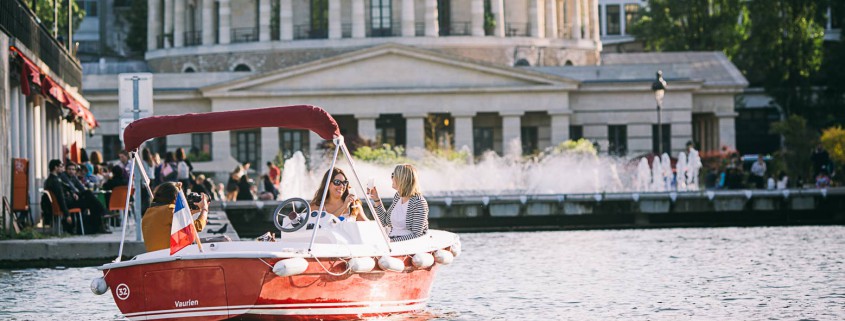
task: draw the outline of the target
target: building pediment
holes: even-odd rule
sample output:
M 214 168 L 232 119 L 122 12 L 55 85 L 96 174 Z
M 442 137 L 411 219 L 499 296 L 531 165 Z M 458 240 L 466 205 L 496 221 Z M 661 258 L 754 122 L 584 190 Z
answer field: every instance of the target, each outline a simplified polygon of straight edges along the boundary
M 561 77 L 516 68 L 496 66 L 401 45 L 390 44 L 360 50 L 351 53 L 324 59 L 267 73 L 255 75 L 225 83 L 202 88 L 203 94 L 210 97 L 236 95 L 284 95 L 321 92 L 401 92 L 405 91 L 422 92 L 428 91 L 439 92 L 446 90 L 512 90 L 516 88 L 539 88 L 575 89 L 578 85 L 577 81 Z

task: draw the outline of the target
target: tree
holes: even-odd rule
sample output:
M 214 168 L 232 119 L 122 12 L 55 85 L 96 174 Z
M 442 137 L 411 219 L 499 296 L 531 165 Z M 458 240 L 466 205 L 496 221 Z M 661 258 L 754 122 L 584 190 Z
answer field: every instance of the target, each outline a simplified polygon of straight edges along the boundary
M 741 49 L 741 45 L 748 37 L 747 28 L 748 24 L 747 13 L 743 0 L 719 0 L 699 1 L 677 0 L 650 0 L 648 6 L 641 9 L 639 14 L 642 18 L 632 26 L 631 33 L 644 43 L 647 50 L 658 51 L 722 51 L 730 58 L 734 57 Z
M 825 129 L 822 134 L 820 140 L 822 145 L 828 152 L 833 161 L 839 164 L 845 164 L 845 129 L 838 126 Z
M 810 78 L 820 69 L 823 56 L 822 46 L 824 35 L 822 8 L 827 9 L 826 1 L 769 0 L 771 1 L 747 1 L 750 23 L 750 35 L 743 45 L 740 57 L 734 61 L 753 85 L 762 85 L 766 93 L 778 103 L 786 114 L 801 113 L 812 104 L 813 93 Z
M 132 8 L 127 18 L 130 25 L 126 41 L 127 46 L 135 53 L 142 55 L 147 49 L 147 25 L 148 5 L 147 1 L 132 1 Z
M 55 15 L 54 4 L 58 9 L 58 34 L 67 36 L 68 16 L 68 0 L 24 0 L 25 4 L 32 9 L 40 21 L 47 29 L 52 31 Z M 85 11 L 81 9 L 76 1 L 69 1 L 72 5 L 72 14 L 74 31 L 78 28 L 85 15 Z
M 811 150 L 818 140 L 817 136 L 813 130 L 807 128 L 807 121 L 803 117 L 796 115 L 791 115 L 787 119 L 772 124 L 771 129 L 772 133 L 784 136 L 784 149 L 777 153 L 779 157 L 785 162 L 784 167 L 792 178 L 802 177 L 806 178 L 811 177 L 811 165 L 810 158 Z

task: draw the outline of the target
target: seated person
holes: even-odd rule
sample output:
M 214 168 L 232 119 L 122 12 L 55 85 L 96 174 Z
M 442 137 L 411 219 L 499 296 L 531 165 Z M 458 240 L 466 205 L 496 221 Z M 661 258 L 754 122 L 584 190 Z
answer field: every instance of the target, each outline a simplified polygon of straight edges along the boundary
M 166 182 L 156 187 L 151 205 L 144 214 L 142 218 L 142 231 L 147 252 L 170 248 L 171 229 L 176 200 L 178 193 L 181 189 L 180 183 Z M 193 223 L 198 234 L 203 229 L 207 223 L 208 205 L 208 199 L 206 195 L 202 194 L 202 200 L 194 204 L 199 208 L 196 210 L 192 210 L 192 214 L 200 213 Z
M 104 224 L 102 219 L 106 212 L 104 205 L 98 200 L 95 195 L 84 186 L 78 178 L 77 174 L 78 168 L 76 164 L 68 162 L 66 168 L 56 168 L 56 174 L 64 188 L 64 200 L 68 208 L 80 208 L 83 212 L 87 211 L 87 215 L 83 215 L 84 230 L 90 233 L 108 233 L 110 232 Z M 52 190 L 54 194 L 59 194 Z M 59 162 L 57 159 L 53 161 Z M 68 223 L 72 222 L 69 219 Z
M 112 169 L 112 177 L 108 180 L 102 185 L 101 189 L 108 192 L 106 195 L 106 199 L 107 205 L 110 201 L 111 197 L 111 192 L 115 187 L 122 186 L 128 186 L 128 178 L 124 176 L 124 173 L 120 165 L 115 165 Z
M 361 201 L 356 198 L 354 194 L 351 194 L 348 187 L 349 183 L 345 174 L 340 168 L 335 168 L 326 172 L 321 180 L 321 184 L 311 201 L 310 206 L 312 211 L 317 211 L 319 209 L 328 176 L 330 173 L 332 176 L 331 185 L 328 191 L 326 200 L 323 206 L 323 211 L 327 213 L 332 214 L 343 220 L 348 220 L 367 221 L 366 217 L 362 213 Z
M 402 164 L 396 166 L 391 176 L 392 180 L 392 187 L 397 190 L 389 209 L 385 210 L 375 187 L 368 190 L 369 195 L 376 205 L 375 210 L 382 224 L 390 227 L 389 238 L 395 242 L 408 240 L 423 236 L 428 232 L 428 222 L 429 208 L 425 199 L 422 195 L 418 183 L 418 175 L 414 166 L 409 164 Z

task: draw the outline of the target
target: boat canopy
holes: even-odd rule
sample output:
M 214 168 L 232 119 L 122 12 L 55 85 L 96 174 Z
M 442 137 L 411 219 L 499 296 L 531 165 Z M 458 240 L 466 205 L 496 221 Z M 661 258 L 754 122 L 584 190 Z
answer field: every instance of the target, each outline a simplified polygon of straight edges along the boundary
M 315 106 L 307 105 L 292 106 L 272 107 L 242 110 L 166 116 L 157 116 L 140 119 L 131 123 L 124 131 L 125 150 L 130 151 L 137 149 L 141 144 L 150 139 L 176 134 L 223 131 L 267 127 L 279 127 L 291 129 L 304 129 L 312 131 L 328 141 L 341 134 L 336 121 L 323 109 Z

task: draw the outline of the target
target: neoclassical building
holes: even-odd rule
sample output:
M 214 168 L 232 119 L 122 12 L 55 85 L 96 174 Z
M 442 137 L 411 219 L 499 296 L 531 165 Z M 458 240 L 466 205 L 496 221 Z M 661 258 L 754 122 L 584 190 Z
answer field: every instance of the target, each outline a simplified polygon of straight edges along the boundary
M 177 114 L 299 104 L 319 105 L 335 116 L 345 137 L 406 146 L 408 150 L 427 147 L 466 148 L 477 155 L 485 151 L 533 153 L 569 139 L 584 138 L 597 142 L 601 152 L 630 157 L 654 151 L 661 140 L 663 149 L 677 154 L 688 140 L 696 140 L 705 150 L 735 145 L 734 98 L 748 83 L 723 54 L 710 52 L 619 54 L 601 54 L 597 0 L 453 1 L 437 0 L 232 0 L 210 1 L 165 0 L 151 2 L 149 28 L 146 62 L 153 75 L 155 114 Z M 210 161 L 199 164 L 200 170 L 226 172 L 236 162 L 264 163 L 279 154 L 289 155 L 297 149 L 313 155 L 321 140 L 311 133 L 271 128 L 249 130 L 173 136 L 148 143 L 149 148 L 160 151 L 184 147 L 210 156 Z M 121 147 L 118 137 L 117 74 L 86 74 L 84 91 L 102 128 L 87 143 L 109 155 Z M 662 70 L 669 84 L 660 121 L 657 117 L 652 84 L 656 70 Z M 663 124 L 663 139 L 657 140 L 657 123 Z

